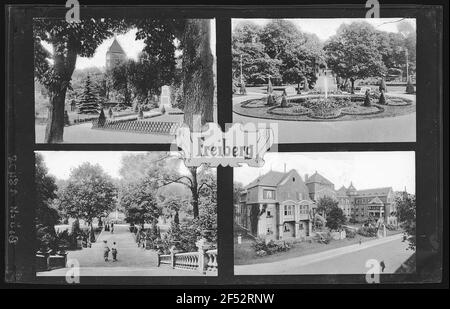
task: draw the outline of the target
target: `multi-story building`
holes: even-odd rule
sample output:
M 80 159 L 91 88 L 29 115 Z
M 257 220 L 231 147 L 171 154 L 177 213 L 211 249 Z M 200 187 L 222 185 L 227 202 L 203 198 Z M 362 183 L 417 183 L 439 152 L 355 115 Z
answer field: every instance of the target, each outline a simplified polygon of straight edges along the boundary
M 323 176 L 316 172 L 310 176 L 306 174 L 303 180 L 296 170 L 284 172 L 271 171 L 259 177 L 246 186 L 240 197 L 240 204 L 236 205 L 235 216 L 236 223 L 249 231 L 252 235 L 269 239 L 303 238 L 310 235 L 312 230 L 312 220 L 315 215 L 316 203 L 321 197 L 330 197 L 338 201 L 338 205 L 347 217 L 362 221 L 370 217 L 386 219 L 394 213 L 394 193 L 391 187 L 362 190 L 356 190 L 352 182 L 347 189 L 344 185 L 340 189 L 335 190 L 334 184 Z

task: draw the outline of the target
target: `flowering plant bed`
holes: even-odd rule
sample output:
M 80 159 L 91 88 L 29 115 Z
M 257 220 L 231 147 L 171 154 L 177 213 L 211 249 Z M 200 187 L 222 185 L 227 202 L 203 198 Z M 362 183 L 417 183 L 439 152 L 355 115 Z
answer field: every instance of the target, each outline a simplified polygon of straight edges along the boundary
M 342 110 L 342 114 L 351 115 L 367 115 L 380 113 L 384 111 L 385 110 L 381 107 L 377 105 L 372 105 L 368 107 L 361 105 L 356 105 L 356 104 L 351 106 L 343 108 Z

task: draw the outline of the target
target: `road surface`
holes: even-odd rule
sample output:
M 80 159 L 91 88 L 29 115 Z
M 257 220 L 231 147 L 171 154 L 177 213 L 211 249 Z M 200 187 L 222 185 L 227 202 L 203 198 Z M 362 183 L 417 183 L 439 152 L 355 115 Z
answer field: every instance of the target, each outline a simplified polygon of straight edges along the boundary
M 415 252 L 411 250 L 407 250 L 408 243 L 402 241 L 402 234 L 395 235 L 362 243 L 335 249 L 296 258 L 284 260 L 277 262 L 235 266 L 235 275 L 255 275 L 268 274 L 272 275 L 291 274 L 365 274 L 370 269 L 365 266 L 367 260 L 374 259 L 379 262 L 384 261 L 386 267 L 383 273 L 393 273 Z

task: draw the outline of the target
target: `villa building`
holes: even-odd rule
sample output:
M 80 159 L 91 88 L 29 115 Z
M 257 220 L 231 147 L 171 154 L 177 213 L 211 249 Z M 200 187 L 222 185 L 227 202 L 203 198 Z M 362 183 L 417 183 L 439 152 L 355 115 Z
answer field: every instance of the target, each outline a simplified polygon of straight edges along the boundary
M 344 185 L 336 191 L 333 183 L 317 172 L 310 176 L 306 174 L 303 180 L 296 170 L 285 172 L 271 171 L 259 177 L 246 186 L 240 197 L 240 201 L 235 210 L 235 222 L 255 236 L 273 240 L 286 239 L 302 239 L 310 235 L 312 231 L 312 222 L 316 212 L 316 202 L 323 197 L 331 197 L 339 202 L 339 206 L 347 217 L 359 221 L 363 221 L 371 216 L 377 218 L 382 218 L 386 220 L 395 214 L 394 201 L 394 193 L 391 187 L 362 190 L 356 190 L 352 183 L 347 189 Z

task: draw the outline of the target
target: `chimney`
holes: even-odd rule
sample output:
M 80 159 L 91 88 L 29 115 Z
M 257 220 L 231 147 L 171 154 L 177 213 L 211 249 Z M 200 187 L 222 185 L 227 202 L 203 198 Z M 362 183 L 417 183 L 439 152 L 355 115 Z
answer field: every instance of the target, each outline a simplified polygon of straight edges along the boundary
M 308 176 L 310 175 L 306 174 L 305 174 L 304 178 L 305 177 L 304 181 L 306 182 L 308 180 Z

